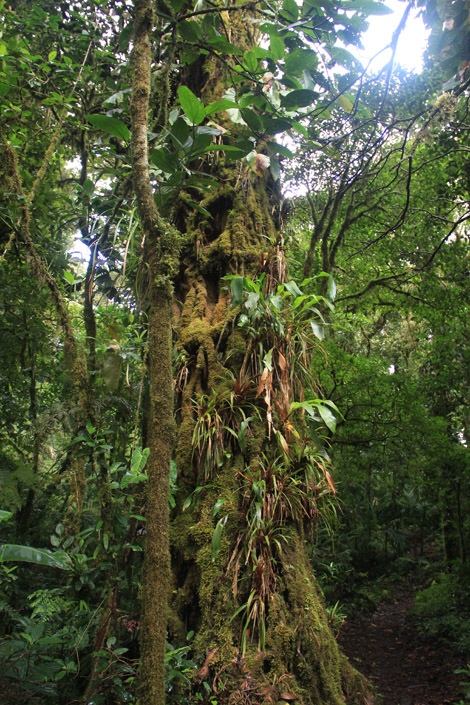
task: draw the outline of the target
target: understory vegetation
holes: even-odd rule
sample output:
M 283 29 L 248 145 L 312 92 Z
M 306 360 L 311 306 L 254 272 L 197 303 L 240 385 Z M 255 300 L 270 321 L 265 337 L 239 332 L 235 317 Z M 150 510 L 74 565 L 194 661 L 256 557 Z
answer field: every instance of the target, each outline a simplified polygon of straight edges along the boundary
M 347 615 L 374 608 L 402 581 L 415 581 L 414 625 L 425 635 L 464 654 L 470 650 L 470 466 L 468 450 L 470 396 L 469 95 L 468 9 L 465 1 L 416 3 L 431 34 L 422 73 L 408 73 L 394 63 L 398 40 L 414 6 L 405 2 L 382 67 L 362 65 L 356 51 L 373 16 L 391 13 L 382 0 L 220 2 L 81 0 L 73 3 L 0 3 L 0 314 L 0 704 L 85 705 L 251 705 L 293 703 L 303 705 L 372 705 L 373 688 L 340 651 L 336 638 Z

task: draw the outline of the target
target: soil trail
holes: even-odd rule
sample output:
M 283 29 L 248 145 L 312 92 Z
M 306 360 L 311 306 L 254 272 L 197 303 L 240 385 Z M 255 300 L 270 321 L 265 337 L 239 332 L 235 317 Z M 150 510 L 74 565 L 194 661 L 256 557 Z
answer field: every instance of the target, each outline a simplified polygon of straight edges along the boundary
M 409 615 L 413 600 L 411 593 L 400 590 L 391 601 L 383 602 L 373 615 L 359 615 L 348 620 L 343 627 L 338 640 L 344 651 L 351 661 L 363 674 L 367 676 L 382 696 L 382 705 L 447 705 L 459 703 L 461 696 L 460 681 L 463 677 L 452 673 L 455 669 L 465 666 L 465 660 L 448 649 L 424 639 L 412 628 Z

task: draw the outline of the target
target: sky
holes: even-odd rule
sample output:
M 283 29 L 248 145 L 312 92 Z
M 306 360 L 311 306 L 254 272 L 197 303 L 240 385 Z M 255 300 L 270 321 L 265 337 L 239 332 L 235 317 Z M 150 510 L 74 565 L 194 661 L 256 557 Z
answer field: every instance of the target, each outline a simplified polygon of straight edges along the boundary
M 385 0 L 385 4 L 393 10 L 393 14 L 372 16 L 369 21 L 369 29 L 363 37 L 364 51 L 359 50 L 354 52 L 361 61 L 366 61 L 372 57 L 390 42 L 392 35 L 405 11 L 407 3 L 396 0 Z M 422 71 L 422 55 L 426 46 L 427 38 L 429 31 L 425 28 L 417 10 L 411 10 L 405 29 L 400 36 L 397 49 L 396 60 L 403 68 L 417 72 Z M 377 70 L 386 63 L 390 56 L 390 50 L 381 55 L 371 68 Z

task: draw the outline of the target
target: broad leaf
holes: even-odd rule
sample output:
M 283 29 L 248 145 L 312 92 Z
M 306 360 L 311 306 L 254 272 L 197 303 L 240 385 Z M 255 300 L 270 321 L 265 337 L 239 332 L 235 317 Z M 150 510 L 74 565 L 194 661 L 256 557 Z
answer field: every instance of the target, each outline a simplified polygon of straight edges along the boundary
M 263 132 L 263 124 L 259 116 L 252 110 L 248 108 L 244 108 L 246 109 L 241 110 L 241 114 L 244 120 L 249 127 L 255 132 Z
M 312 104 L 318 96 L 318 93 L 314 91 L 306 89 L 299 90 L 295 90 L 281 97 L 281 106 L 285 108 L 290 109 L 305 107 Z
M 373 0 L 350 0 L 348 3 L 348 10 L 353 10 L 361 12 L 368 15 L 384 15 L 392 13 L 394 11 L 383 2 L 377 2 Z
M 320 403 L 315 404 L 323 420 L 328 428 L 334 433 L 336 429 L 336 419 L 328 407 Z
M 231 279 L 231 303 L 232 309 L 241 304 L 243 296 L 244 288 L 244 277 L 238 276 L 232 276 Z
M 178 159 L 176 155 L 171 153 L 165 148 L 161 149 L 156 149 L 151 152 L 149 156 L 150 162 L 166 173 L 171 173 L 175 172 L 178 168 Z
M 346 96 L 345 95 L 341 95 L 337 98 L 337 102 L 346 112 L 350 113 L 353 111 L 354 105 L 352 101 Z
M 39 565 L 53 567 L 65 570 L 70 570 L 73 566 L 69 555 L 63 551 L 53 551 L 42 548 L 34 548 L 27 546 L 12 544 L 3 544 L 0 548 L 0 562 L 5 562 L 9 561 L 18 562 L 27 562 Z
M 204 119 L 206 115 L 203 104 L 187 86 L 180 86 L 178 89 L 178 95 L 183 111 L 192 124 L 200 124 Z
M 298 48 L 288 54 L 285 60 L 285 74 L 301 75 L 304 70 L 316 67 L 318 60 L 316 55 L 313 50 Z
M 281 37 L 274 35 L 270 36 L 270 49 L 275 60 L 279 60 L 283 58 L 285 53 L 285 49 L 284 42 Z
M 128 142 L 130 138 L 130 132 L 125 123 L 118 119 L 110 116 L 95 114 L 97 115 L 87 115 L 88 122 L 94 127 L 120 139 Z
M 238 109 L 238 105 L 234 101 L 227 99 L 224 99 L 211 103 L 206 107 L 205 111 L 206 117 L 216 113 L 227 110 L 227 109 L 232 108 Z

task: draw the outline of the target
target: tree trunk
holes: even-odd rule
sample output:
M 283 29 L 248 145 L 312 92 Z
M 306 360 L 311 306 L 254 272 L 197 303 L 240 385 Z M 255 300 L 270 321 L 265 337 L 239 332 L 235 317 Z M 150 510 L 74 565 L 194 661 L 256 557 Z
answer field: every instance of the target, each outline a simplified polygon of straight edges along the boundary
M 209 162 L 202 160 L 195 167 L 216 177 L 221 186 L 201 201 L 199 210 L 185 204 L 198 198 L 197 193 L 184 194 L 172 210 L 184 241 L 177 274 L 173 307 L 176 339 L 177 445 L 178 501 L 170 532 L 174 570 L 173 600 L 169 617 L 170 638 L 185 644 L 188 631 L 194 631 L 194 658 L 202 665 L 186 695 L 189 702 L 208 702 L 211 695 L 220 703 L 263 703 L 294 699 L 306 705 L 336 705 L 366 702 L 368 687 L 338 650 L 308 556 L 308 537 L 319 511 L 315 497 L 327 492 L 324 472 L 317 469 L 316 449 L 306 451 L 305 424 L 299 417 L 296 431 L 289 416 L 290 402 L 302 397 L 301 376 L 290 340 L 296 332 L 286 326 L 282 336 L 270 318 L 258 320 L 259 332 L 242 330 L 237 324 L 239 310 L 231 308 L 226 275 L 259 276 L 260 300 L 268 298 L 285 281 L 285 262 L 272 216 L 275 187 L 266 172 L 261 176 L 221 158 Z M 148 172 L 146 121 L 150 91 L 150 37 L 154 20 L 148 0 L 136 4 L 132 117 L 134 185 L 146 239 L 146 258 L 150 281 L 150 364 L 151 406 L 149 479 L 143 587 L 143 616 L 141 650 L 141 695 L 143 705 L 162 704 L 163 658 L 169 577 L 167 560 L 166 519 L 172 431 L 171 402 L 169 285 L 162 268 L 172 252 L 171 239 L 155 207 Z M 182 79 L 205 103 L 223 98 L 228 66 L 214 55 L 201 58 L 184 71 Z M 230 39 L 241 49 L 251 48 L 258 29 L 252 18 L 233 12 L 230 17 Z M 156 85 L 155 95 L 170 97 Z M 273 367 L 264 359 L 271 354 Z
M 162 705 L 165 701 L 165 658 L 168 598 L 170 583 L 170 564 L 168 531 L 169 521 L 169 486 L 171 455 L 174 444 L 171 318 L 171 304 L 172 290 L 170 280 L 174 258 L 178 251 L 175 233 L 161 218 L 155 206 L 149 173 L 147 136 L 151 73 L 151 52 L 150 39 L 154 21 L 152 0 L 137 0 L 135 7 L 134 49 L 132 55 L 133 74 L 131 111 L 133 184 L 145 239 L 144 259 L 148 270 L 148 284 L 150 416 L 148 445 L 150 452 L 147 467 L 148 481 L 146 514 L 147 520 L 142 585 L 142 622 L 141 645 L 140 694 L 142 705 Z
M 263 703 L 295 698 L 306 705 L 335 705 L 367 702 L 368 688 L 340 652 L 330 629 L 322 596 L 311 567 L 308 552 L 308 537 L 318 514 L 308 486 L 298 479 L 306 467 L 294 444 L 302 445 L 291 432 L 289 448 L 284 447 L 279 429 L 289 438 L 283 403 L 286 397 L 294 401 L 295 385 L 286 388 L 297 372 L 292 368 L 284 378 L 281 368 L 286 356 L 280 340 L 271 353 L 276 366 L 270 383 L 259 353 L 261 343 L 266 354 L 271 344 L 262 329 L 270 322 L 259 319 L 259 335 L 251 338 L 239 328 L 224 278 L 226 274 L 265 275 L 266 292 L 273 291 L 284 281 L 285 263 L 277 243 L 265 178 L 247 174 L 240 180 L 235 170 L 224 169 L 223 188 L 201 203 L 213 218 L 192 214 L 186 220 L 186 246 L 176 287 L 177 332 L 180 367 L 175 376 L 181 381 L 178 408 L 179 431 L 176 458 L 179 481 L 179 507 L 171 528 L 176 583 L 170 623 L 171 637 L 185 641 L 186 632 L 195 630 L 194 650 L 203 663 L 192 689 L 192 697 L 213 695 L 219 703 Z M 305 500 L 305 511 L 295 509 Z M 299 362 L 291 357 L 289 366 Z

